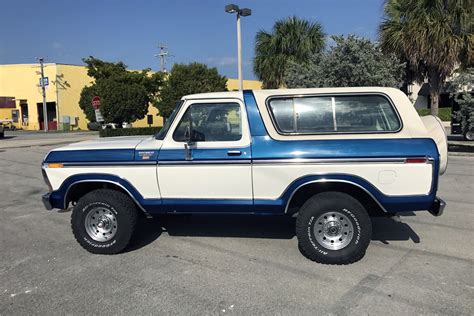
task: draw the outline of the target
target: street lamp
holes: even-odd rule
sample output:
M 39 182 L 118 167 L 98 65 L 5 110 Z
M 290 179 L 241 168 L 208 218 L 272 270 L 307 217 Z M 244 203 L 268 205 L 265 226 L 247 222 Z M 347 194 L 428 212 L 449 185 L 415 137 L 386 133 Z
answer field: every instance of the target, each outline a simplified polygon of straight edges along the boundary
M 242 68 L 242 55 L 241 38 L 241 34 L 240 17 L 243 16 L 243 17 L 252 15 L 251 14 L 251 9 L 247 8 L 244 8 L 240 9 L 237 5 L 233 4 L 230 4 L 225 6 L 225 11 L 228 13 L 236 13 L 237 19 L 237 35 L 238 57 L 238 70 L 239 86 L 239 90 L 243 90 Z

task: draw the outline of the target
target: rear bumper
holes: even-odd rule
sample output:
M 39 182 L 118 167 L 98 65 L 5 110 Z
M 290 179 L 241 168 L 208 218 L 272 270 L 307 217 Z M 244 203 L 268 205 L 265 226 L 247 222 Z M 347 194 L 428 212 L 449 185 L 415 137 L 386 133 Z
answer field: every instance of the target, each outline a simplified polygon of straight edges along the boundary
M 50 199 L 50 193 L 47 193 L 42 196 L 42 201 L 44 205 L 47 210 L 51 210 L 53 209 Z
M 430 213 L 434 216 L 440 216 L 443 214 L 446 203 L 445 201 L 438 197 L 437 196 L 431 207 L 429 210 Z

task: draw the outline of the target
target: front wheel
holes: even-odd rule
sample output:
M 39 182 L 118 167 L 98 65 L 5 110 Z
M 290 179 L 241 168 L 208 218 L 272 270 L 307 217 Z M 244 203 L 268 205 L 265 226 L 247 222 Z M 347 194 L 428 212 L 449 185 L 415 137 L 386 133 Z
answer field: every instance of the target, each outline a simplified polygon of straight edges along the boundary
M 89 252 L 97 254 L 114 254 L 123 250 L 128 244 L 135 228 L 137 217 L 137 213 L 135 205 L 128 196 L 120 192 L 106 189 L 100 189 L 91 192 L 83 196 L 74 207 L 72 213 L 71 224 L 74 236 L 80 245 Z
M 304 203 L 299 212 L 296 223 L 296 230 L 300 251 L 308 258 L 319 263 L 332 264 L 347 264 L 355 262 L 359 260 L 364 256 L 371 239 L 372 231 L 372 227 L 370 219 L 367 212 L 360 202 L 348 194 L 337 192 L 324 192 L 313 196 Z

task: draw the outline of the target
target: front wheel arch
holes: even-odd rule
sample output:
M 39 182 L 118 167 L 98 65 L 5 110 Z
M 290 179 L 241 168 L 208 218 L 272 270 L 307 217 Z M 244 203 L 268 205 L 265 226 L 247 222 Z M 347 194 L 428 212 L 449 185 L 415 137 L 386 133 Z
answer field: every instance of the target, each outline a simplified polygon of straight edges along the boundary
M 75 204 L 81 198 L 87 194 L 93 191 L 101 189 L 107 189 L 120 192 L 128 196 L 135 205 L 140 212 L 137 214 L 141 214 L 147 217 L 152 217 L 146 211 L 138 202 L 129 191 L 119 184 L 111 181 L 97 180 L 92 180 L 88 181 L 79 181 L 74 183 L 70 185 L 64 197 L 64 204 L 66 209 L 70 203 Z

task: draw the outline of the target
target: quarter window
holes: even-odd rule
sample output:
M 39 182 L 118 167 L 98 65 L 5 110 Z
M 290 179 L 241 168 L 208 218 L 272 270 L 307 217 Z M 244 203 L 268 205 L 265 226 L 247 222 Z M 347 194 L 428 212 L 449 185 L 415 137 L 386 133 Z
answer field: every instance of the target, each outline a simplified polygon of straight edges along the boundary
M 385 97 L 377 95 L 356 95 L 352 96 L 336 96 L 277 98 L 270 100 L 269 105 L 270 111 L 277 129 L 280 133 L 301 134 L 340 133 L 361 133 L 394 132 L 399 130 L 401 126 L 397 114 L 390 103 Z
M 242 137 L 242 126 L 241 109 L 239 103 L 215 103 L 209 104 L 197 103 L 189 106 L 178 125 L 173 134 L 174 141 L 182 142 L 186 141 L 186 134 L 190 132 L 196 140 L 202 142 L 225 141 L 239 141 Z

